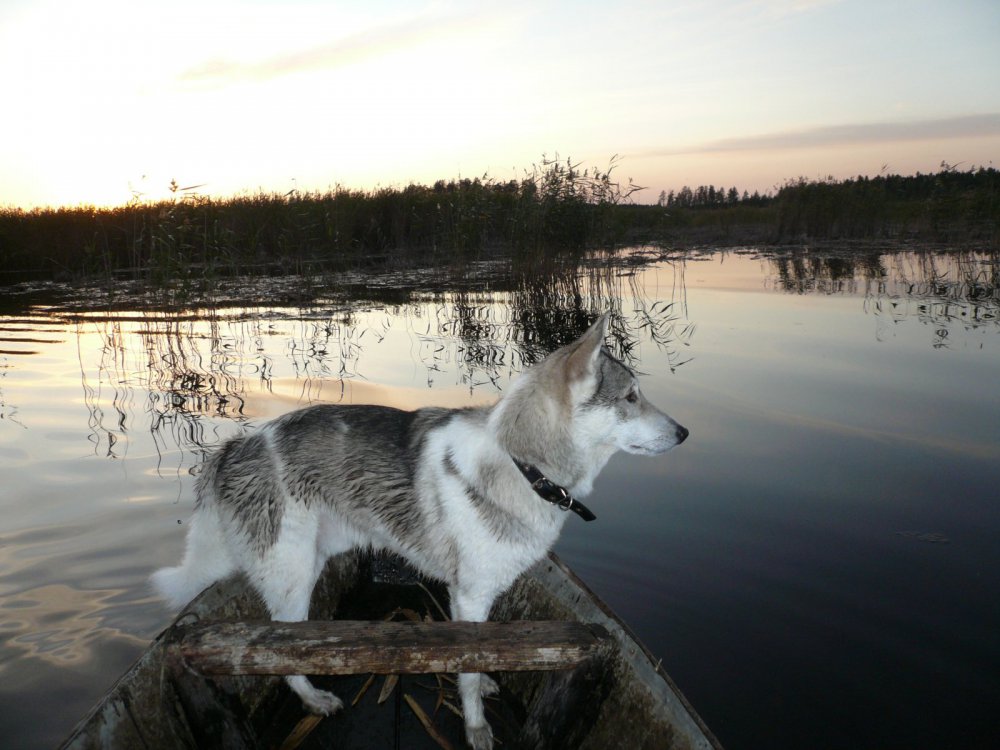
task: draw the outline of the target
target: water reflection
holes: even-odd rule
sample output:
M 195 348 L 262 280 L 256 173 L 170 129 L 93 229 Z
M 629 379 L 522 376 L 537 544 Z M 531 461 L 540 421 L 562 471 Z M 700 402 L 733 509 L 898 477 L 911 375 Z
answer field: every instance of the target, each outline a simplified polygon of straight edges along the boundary
M 90 658 L 92 645 L 98 640 L 123 640 L 139 647 L 147 646 L 147 641 L 136 636 L 101 624 L 105 611 L 121 604 L 121 600 L 128 592 L 124 590 L 83 590 L 64 584 L 53 584 L 34 587 L 20 596 L 5 598 L 0 606 L 4 618 L 0 628 L 6 647 L 17 650 L 19 659 L 37 659 L 61 668 L 69 668 L 83 664 Z
M 192 454 L 180 463 L 195 464 L 205 448 L 220 441 L 219 422 L 241 423 L 270 410 L 260 404 L 278 398 L 296 404 L 354 399 L 355 384 L 368 382 L 407 387 L 418 381 L 432 387 L 444 377 L 485 399 L 496 395 L 507 378 L 578 335 L 600 312 L 612 311 L 612 337 L 616 355 L 635 366 L 641 342 L 654 344 L 673 370 L 688 361 L 695 323 L 687 318 L 685 275 L 689 257 L 656 263 L 653 272 L 669 272 L 669 294 L 649 291 L 649 265 L 597 258 L 582 264 L 554 264 L 487 276 L 486 280 L 457 279 L 449 291 L 422 287 L 419 276 L 408 276 L 402 289 L 387 279 L 359 286 L 314 290 L 314 304 L 294 307 L 236 304 L 223 293 L 225 303 L 178 311 L 157 309 L 97 311 L 73 296 L 42 306 L 35 297 L 27 310 L 0 320 L 0 420 L 23 429 L 31 425 L 5 393 L 4 381 L 15 364 L 68 341 L 74 346 L 91 450 L 98 456 L 118 460 L 127 456 L 132 431 L 147 430 L 160 456 L 178 448 Z M 1000 307 L 1000 261 L 997 254 L 866 253 L 844 254 L 788 253 L 761 256 L 770 270 L 764 287 L 789 293 L 857 296 L 878 322 L 876 337 L 890 338 L 894 324 L 913 318 L 933 328 L 933 347 L 951 347 L 956 328 L 974 329 L 997 324 Z M 241 297 L 267 298 L 273 290 L 291 287 L 285 280 L 234 280 Z M 398 377 L 406 361 L 423 375 L 419 379 Z M 391 355 L 372 356 L 381 348 L 391 349 Z
M 120 514 L 114 524 L 93 524 L 92 520 L 71 524 L 53 524 L 0 534 L 0 674 L 16 685 L 44 665 L 66 671 L 63 679 L 72 680 L 72 675 L 99 668 L 92 660 L 95 652 L 109 644 L 130 650 L 133 655 L 146 645 L 151 618 L 140 609 L 149 599 L 143 587 L 134 585 L 134 561 L 143 553 L 135 539 L 135 525 L 127 522 L 138 512 Z
M 348 298 L 360 290 L 328 290 L 313 304 L 298 307 L 208 304 L 189 310 L 95 310 L 73 297 L 49 305 L 34 304 L 0 335 L 10 344 L 23 344 L 19 330 L 60 330 L 73 347 L 92 454 L 109 459 L 126 459 L 139 431 L 147 433 L 159 458 L 180 449 L 180 465 L 195 465 L 207 448 L 232 432 L 219 424 L 240 423 L 269 410 L 260 404 L 278 399 L 291 405 L 360 398 L 364 389 L 354 385 L 369 382 L 405 387 L 421 382 L 429 387 L 445 376 L 481 400 L 494 397 L 509 377 L 552 349 L 575 338 L 601 312 L 612 311 L 613 345 L 619 357 L 633 362 L 640 338 L 657 344 L 677 366 L 692 329 L 676 316 L 672 300 L 650 299 L 633 273 L 605 260 L 582 265 L 555 266 L 488 278 L 487 284 L 457 283 L 452 291 L 369 285 L 360 299 Z M 240 293 L 264 300 L 271 295 L 273 280 L 239 280 Z M 12 421 L 18 410 L 4 400 L 0 389 L 0 414 Z M 21 347 L 11 353 L 20 361 L 36 354 L 34 347 Z M 64 341 L 44 339 L 49 348 Z M 409 362 L 411 378 L 401 377 Z M 416 408 L 426 398 L 404 405 Z
M 5 396 L 3 384 L 8 371 L 14 366 L 9 363 L 8 357 L 4 354 L 0 354 L 0 423 L 6 422 L 14 424 L 23 428 L 24 426 L 17 418 L 17 407 L 8 403 Z
M 864 297 L 864 310 L 880 320 L 879 337 L 887 335 L 892 324 L 914 318 L 934 329 L 932 344 L 935 348 L 949 347 L 955 327 L 967 330 L 996 325 L 1000 316 L 1000 253 L 954 252 L 945 254 L 927 253 L 796 254 L 774 255 L 768 259 L 774 274 L 769 283 L 773 288 L 796 294 L 816 293 L 860 295 Z

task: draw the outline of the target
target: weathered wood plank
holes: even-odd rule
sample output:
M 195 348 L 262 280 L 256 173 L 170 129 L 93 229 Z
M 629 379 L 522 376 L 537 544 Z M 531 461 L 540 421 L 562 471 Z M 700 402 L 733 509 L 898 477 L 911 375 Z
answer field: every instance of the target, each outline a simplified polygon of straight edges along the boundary
M 449 672 L 531 671 L 573 668 L 597 652 L 610 637 L 603 627 L 568 621 L 527 621 L 474 623 L 454 622 L 309 621 L 294 623 L 270 622 L 223 622 L 179 627 L 174 646 L 189 665 L 207 675 L 292 674 L 337 675 L 369 673 L 410 674 Z
M 173 686 L 185 719 L 198 747 L 215 748 L 222 750 L 248 750 L 258 746 L 255 734 L 244 712 L 238 696 L 231 693 L 214 682 L 191 670 L 188 665 L 175 656 L 166 660 L 166 672 Z

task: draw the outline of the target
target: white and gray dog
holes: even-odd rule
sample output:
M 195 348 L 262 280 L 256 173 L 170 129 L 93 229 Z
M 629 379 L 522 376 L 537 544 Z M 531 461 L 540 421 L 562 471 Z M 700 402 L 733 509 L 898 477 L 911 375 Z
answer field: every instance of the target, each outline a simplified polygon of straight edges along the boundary
M 161 595 L 178 608 L 210 584 L 240 570 L 246 574 L 276 621 L 301 621 L 308 617 L 311 593 L 328 557 L 356 548 L 386 549 L 402 555 L 422 573 L 447 583 L 454 620 L 485 621 L 496 598 L 552 547 L 566 519 L 569 504 L 585 517 L 590 513 L 572 499 L 587 496 L 599 471 L 617 450 L 644 455 L 661 454 L 682 442 L 689 432 L 651 404 L 641 393 L 634 373 L 603 347 L 609 318 L 605 314 L 578 340 L 553 352 L 514 381 L 508 393 L 491 407 L 457 409 L 425 408 L 410 412 L 379 406 L 316 405 L 284 415 L 251 434 L 229 440 L 207 462 L 197 482 L 197 499 L 182 566 L 159 570 L 151 579 Z M 461 674 L 458 682 L 469 745 L 478 750 L 493 747 L 492 732 L 484 717 L 482 696 L 496 691 L 496 684 L 485 674 Z M 340 698 L 314 687 L 305 676 L 290 676 L 286 681 L 311 712 L 328 715 L 343 707 Z

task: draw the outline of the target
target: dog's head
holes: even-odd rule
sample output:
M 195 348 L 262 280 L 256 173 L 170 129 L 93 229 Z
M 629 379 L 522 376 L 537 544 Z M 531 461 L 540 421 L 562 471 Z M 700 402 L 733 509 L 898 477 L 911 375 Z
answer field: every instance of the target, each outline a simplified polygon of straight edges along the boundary
M 575 342 L 566 347 L 565 374 L 571 395 L 574 417 L 590 437 L 616 449 L 639 455 L 653 455 L 663 453 L 680 444 L 687 438 L 689 432 L 650 402 L 641 391 L 636 374 L 626 365 L 612 355 L 604 345 L 610 318 L 606 313 Z
M 635 373 L 604 347 L 610 316 L 604 315 L 577 340 L 553 352 L 517 379 L 493 414 L 500 441 L 510 453 L 526 461 L 543 463 L 560 468 L 575 466 L 574 476 L 586 470 L 581 461 L 593 462 L 594 474 L 616 450 L 645 455 L 661 454 L 684 441 L 689 432 L 648 401 L 642 393 Z

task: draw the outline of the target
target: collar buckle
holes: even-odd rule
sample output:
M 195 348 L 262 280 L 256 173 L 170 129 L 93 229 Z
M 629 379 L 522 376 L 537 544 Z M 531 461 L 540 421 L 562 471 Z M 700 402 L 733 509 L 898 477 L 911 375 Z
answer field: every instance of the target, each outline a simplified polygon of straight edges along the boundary
M 572 511 L 588 522 L 597 518 L 588 508 L 573 497 L 566 488 L 554 483 L 538 470 L 535 466 L 513 459 L 515 464 L 529 482 L 531 487 L 541 498 L 557 507 L 563 511 Z

